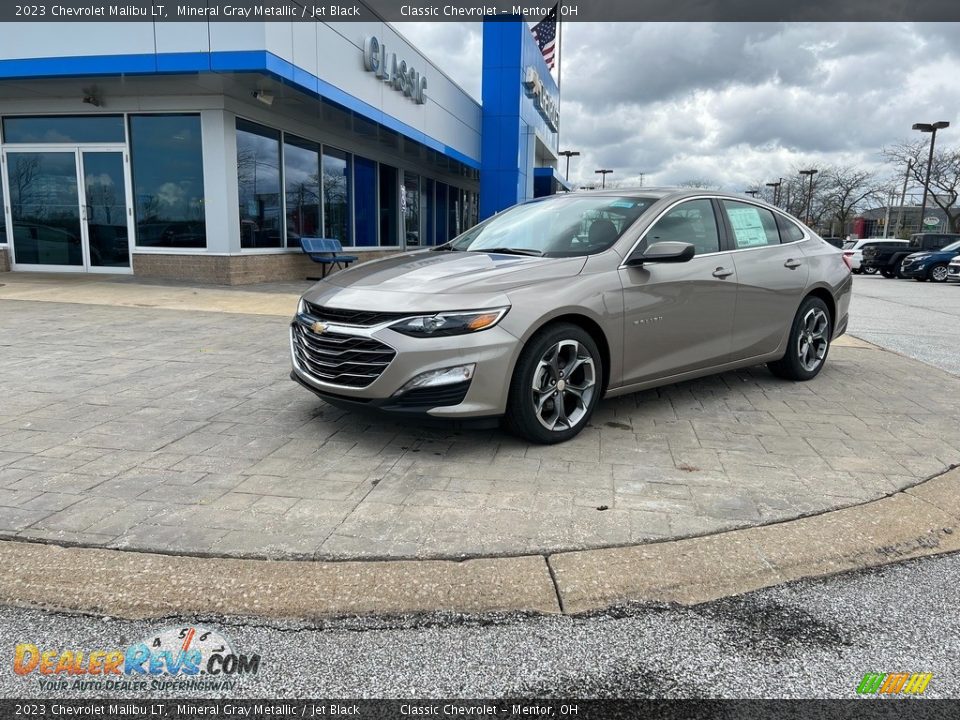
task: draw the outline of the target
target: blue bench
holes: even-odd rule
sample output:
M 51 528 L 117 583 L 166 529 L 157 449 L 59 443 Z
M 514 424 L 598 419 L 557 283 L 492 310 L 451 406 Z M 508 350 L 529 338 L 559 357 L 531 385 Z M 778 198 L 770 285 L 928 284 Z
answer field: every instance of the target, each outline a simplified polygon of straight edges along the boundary
M 303 252 L 309 256 L 312 261 L 321 264 L 323 270 L 321 278 L 308 277 L 307 280 L 316 280 L 325 278 L 329 267 L 335 265 L 341 269 L 358 260 L 357 256 L 343 254 L 343 249 L 339 240 L 332 238 L 301 237 L 300 242 Z

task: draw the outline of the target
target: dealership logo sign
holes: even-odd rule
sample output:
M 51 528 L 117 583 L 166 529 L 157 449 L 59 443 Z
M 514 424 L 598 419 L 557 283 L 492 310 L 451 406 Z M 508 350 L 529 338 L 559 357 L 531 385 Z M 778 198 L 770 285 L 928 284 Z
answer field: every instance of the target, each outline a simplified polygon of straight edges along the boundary
M 395 90 L 404 94 L 418 104 L 424 104 L 426 100 L 427 79 L 403 59 L 398 59 L 396 53 L 388 53 L 384 44 L 375 36 L 369 36 L 364 40 L 363 57 L 365 70 L 375 73 L 376 77 L 382 80 Z
M 533 66 L 526 68 L 525 77 L 523 84 L 528 95 L 533 99 L 535 107 L 553 131 L 558 131 L 559 119 L 559 102 L 548 91 L 540 75 Z

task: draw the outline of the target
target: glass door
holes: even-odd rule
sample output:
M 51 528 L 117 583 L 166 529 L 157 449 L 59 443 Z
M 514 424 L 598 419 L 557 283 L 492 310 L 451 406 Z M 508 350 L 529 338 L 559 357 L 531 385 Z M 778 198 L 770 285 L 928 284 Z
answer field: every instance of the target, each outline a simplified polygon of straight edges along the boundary
M 31 149 L 19 148 L 4 152 L 8 197 L 7 210 L 14 269 L 25 270 L 116 272 L 130 273 L 130 223 L 132 215 L 123 149 Z
M 96 272 L 126 271 L 130 269 L 129 217 L 123 151 L 81 150 L 84 200 L 81 217 L 85 224 L 88 265 L 90 270 Z
M 5 155 L 9 201 L 9 232 L 12 243 L 14 265 L 26 269 L 66 270 L 83 270 L 85 266 L 76 151 L 7 151 Z

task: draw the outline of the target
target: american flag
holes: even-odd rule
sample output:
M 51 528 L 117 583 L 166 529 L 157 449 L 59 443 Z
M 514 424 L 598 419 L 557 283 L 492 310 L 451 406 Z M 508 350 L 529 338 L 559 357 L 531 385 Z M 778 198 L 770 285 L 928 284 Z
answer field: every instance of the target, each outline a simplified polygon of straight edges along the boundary
M 556 54 L 557 14 L 557 5 L 555 5 L 545 18 L 531 28 L 532 33 L 547 64 L 549 69 L 553 70 L 555 66 Z

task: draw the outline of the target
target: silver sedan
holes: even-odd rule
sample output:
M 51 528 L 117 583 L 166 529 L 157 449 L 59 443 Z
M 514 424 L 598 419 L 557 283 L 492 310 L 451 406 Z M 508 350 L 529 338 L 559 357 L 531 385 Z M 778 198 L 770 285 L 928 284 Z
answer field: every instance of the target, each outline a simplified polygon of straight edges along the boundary
M 812 380 L 824 367 L 831 341 L 846 330 L 852 278 L 841 253 L 783 211 L 751 198 L 711 192 L 643 188 L 563 195 L 518 205 L 481 223 L 445 245 L 368 262 L 331 275 L 304 294 L 290 329 L 291 377 L 329 403 L 344 407 L 458 420 L 500 417 L 508 429 L 529 440 L 546 444 L 568 440 L 584 428 L 601 399 L 763 363 L 778 377 L 796 381 Z

